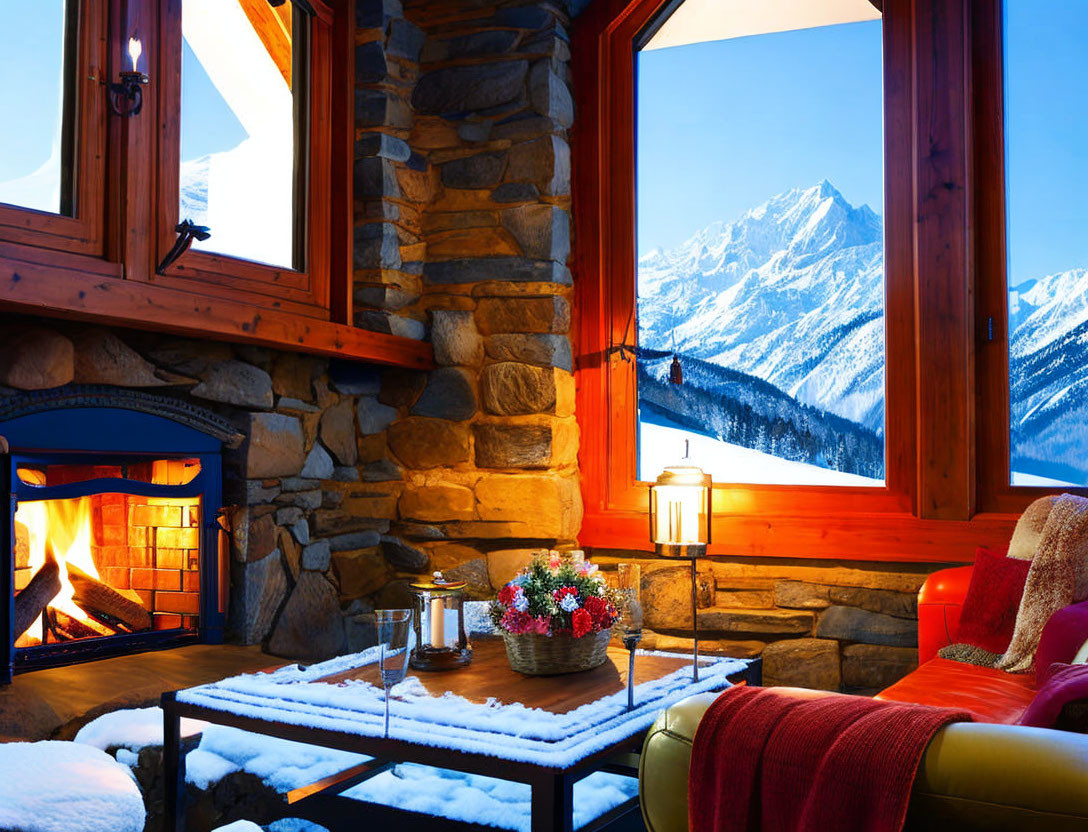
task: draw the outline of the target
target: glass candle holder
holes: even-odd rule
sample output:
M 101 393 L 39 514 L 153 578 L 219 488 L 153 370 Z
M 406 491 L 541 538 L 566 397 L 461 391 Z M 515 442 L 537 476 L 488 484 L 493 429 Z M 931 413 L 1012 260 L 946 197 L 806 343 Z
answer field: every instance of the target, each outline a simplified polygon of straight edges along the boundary
M 417 613 L 414 618 L 416 644 L 411 653 L 410 663 L 412 668 L 425 671 L 436 670 L 448 670 L 467 665 L 472 659 L 472 650 L 465 631 L 464 614 L 464 582 L 446 581 L 440 573 L 435 573 L 433 581 L 413 583 L 410 587 L 417 598 Z
M 624 646 L 629 652 L 629 663 L 627 680 L 628 710 L 633 710 L 634 703 L 635 650 L 642 637 L 643 619 L 643 611 L 641 603 L 641 568 L 640 564 L 622 563 L 617 566 L 615 585 L 622 599 L 622 637 Z

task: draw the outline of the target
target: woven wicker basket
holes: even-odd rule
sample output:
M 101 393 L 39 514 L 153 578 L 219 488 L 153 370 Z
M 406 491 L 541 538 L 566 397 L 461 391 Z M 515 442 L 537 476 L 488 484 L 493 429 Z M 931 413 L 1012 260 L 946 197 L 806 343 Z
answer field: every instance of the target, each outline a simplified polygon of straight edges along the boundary
M 530 675 L 553 675 L 577 672 L 591 669 L 601 665 L 607 660 L 607 648 L 611 634 L 611 628 L 597 633 L 591 633 L 577 639 L 570 635 L 547 636 L 536 634 L 518 635 L 503 633 L 508 659 L 512 669 L 518 672 Z

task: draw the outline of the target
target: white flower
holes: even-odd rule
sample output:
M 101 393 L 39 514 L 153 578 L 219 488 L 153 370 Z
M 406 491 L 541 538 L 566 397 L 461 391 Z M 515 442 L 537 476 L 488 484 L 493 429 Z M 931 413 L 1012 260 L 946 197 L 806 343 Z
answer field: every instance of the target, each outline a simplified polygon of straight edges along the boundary
M 516 591 L 512 605 L 518 612 L 526 612 L 529 606 L 529 602 L 525 594 L 523 589 L 519 587 Z
M 569 613 L 579 608 L 579 604 L 575 595 L 571 594 L 568 594 L 563 596 L 563 597 L 559 603 L 559 607 L 563 610 Z

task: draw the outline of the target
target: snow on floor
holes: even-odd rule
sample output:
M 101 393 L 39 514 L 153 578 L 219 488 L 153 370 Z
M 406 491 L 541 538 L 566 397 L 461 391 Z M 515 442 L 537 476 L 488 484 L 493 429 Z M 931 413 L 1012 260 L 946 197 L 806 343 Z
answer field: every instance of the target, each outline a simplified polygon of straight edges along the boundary
M 716 483 L 745 483 L 884 487 L 884 481 L 858 475 L 836 471 L 805 463 L 787 460 L 768 454 L 721 441 L 677 426 L 660 424 L 643 420 L 639 424 L 639 459 L 640 479 L 652 482 L 665 467 L 679 462 L 684 456 L 685 440 L 690 441 L 690 458 L 713 478 Z
M 87 745 L 71 742 L 48 741 L 33 743 L 7 743 L 0 746 L 0 828 L 27 832 L 142 832 L 145 822 L 144 802 L 131 772 L 102 751 Z
M 156 707 L 115 711 L 102 715 L 81 728 L 75 738 L 75 742 L 91 746 L 104 751 L 112 747 L 136 751 L 147 746 L 161 746 L 163 742 L 163 715 L 161 709 Z M 193 736 L 204 730 L 207 724 L 201 721 L 186 718 L 181 720 L 181 733 L 183 737 Z

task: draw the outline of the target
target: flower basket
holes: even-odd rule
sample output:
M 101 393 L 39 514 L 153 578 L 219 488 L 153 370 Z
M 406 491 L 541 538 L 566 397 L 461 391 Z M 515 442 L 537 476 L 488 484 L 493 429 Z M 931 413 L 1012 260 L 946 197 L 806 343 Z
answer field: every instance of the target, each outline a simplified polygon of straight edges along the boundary
M 585 561 L 581 552 L 566 556 L 553 551 L 540 553 L 508 583 L 500 589 L 497 599 L 490 605 L 490 615 L 496 630 L 503 635 L 510 664 L 515 671 L 532 675 L 549 675 L 571 673 L 591 669 L 605 663 L 612 627 L 619 618 L 615 591 L 608 588 L 595 566 Z
M 556 675 L 590 670 L 603 664 L 607 659 L 607 648 L 611 634 L 611 628 L 577 638 L 567 634 L 550 636 L 531 633 L 516 635 L 507 632 L 503 633 L 508 658 L 511 668 L 518 672 L 530 675 Z

